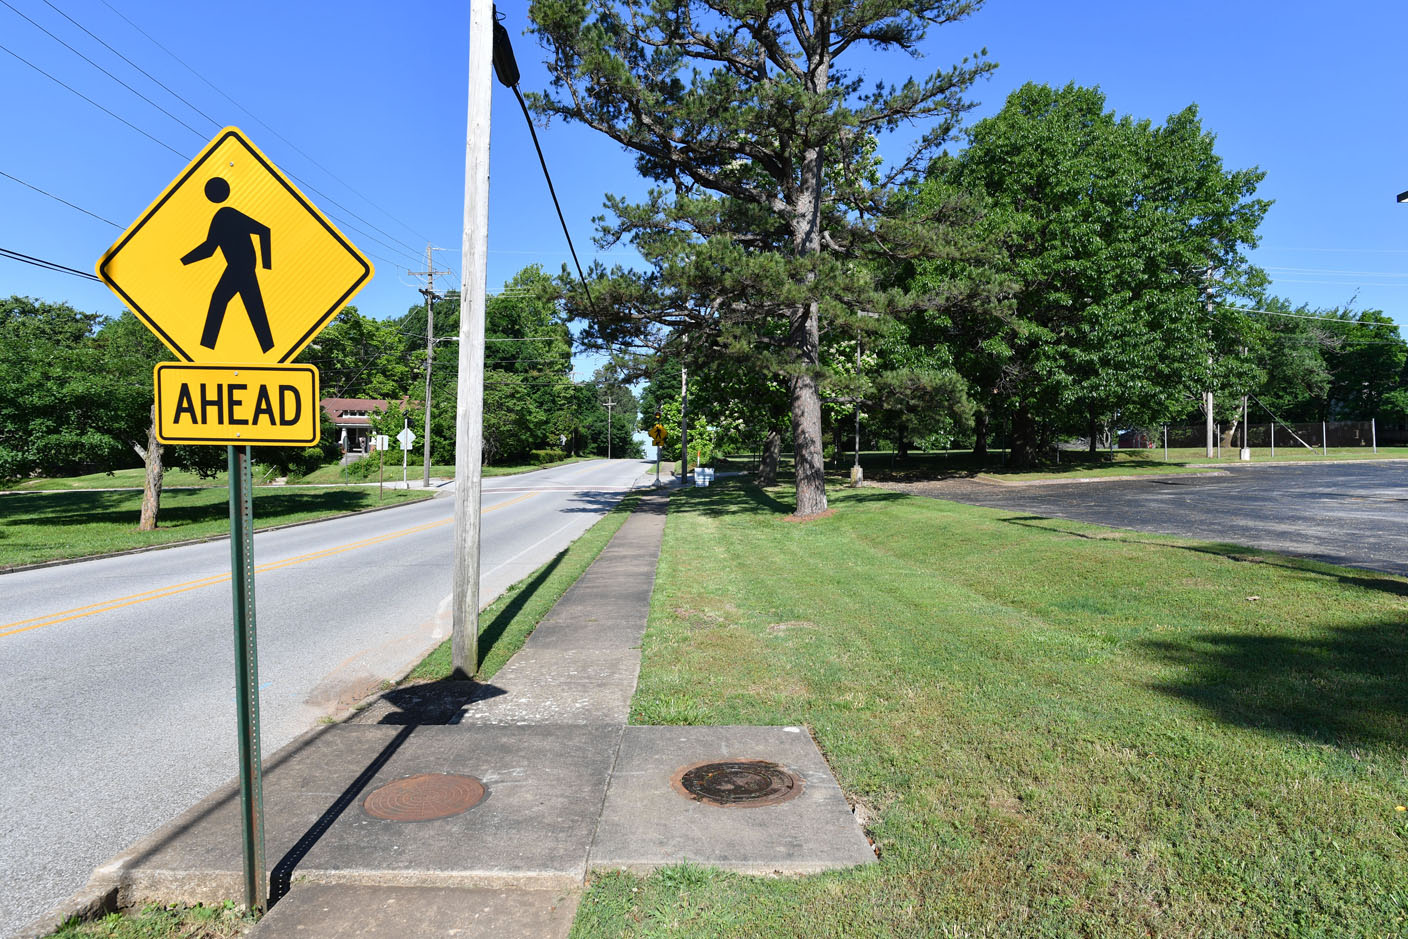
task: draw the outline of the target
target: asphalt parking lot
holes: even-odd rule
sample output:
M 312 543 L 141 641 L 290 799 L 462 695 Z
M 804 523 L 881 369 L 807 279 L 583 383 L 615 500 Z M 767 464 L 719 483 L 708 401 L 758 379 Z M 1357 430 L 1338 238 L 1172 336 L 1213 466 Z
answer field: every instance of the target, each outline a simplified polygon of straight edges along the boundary
M 998 485 L 955 481 L 911 489 L 924 495 L 1029 514 L 1264 548 L 1344 565 L 1408 575 L 1408 461 L 1233 467 L 1216 475 L 1192 474 L 1152 478 L 1014 485 Z

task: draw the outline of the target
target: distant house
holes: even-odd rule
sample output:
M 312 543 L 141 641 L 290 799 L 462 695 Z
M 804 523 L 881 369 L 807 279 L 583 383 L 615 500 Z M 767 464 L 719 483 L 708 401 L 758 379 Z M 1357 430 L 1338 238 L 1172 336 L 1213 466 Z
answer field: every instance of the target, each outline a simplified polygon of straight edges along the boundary
M 366 454 L 369 450 L 370 417 L 373 413 L 387 410 L 391 402 L 381 399 L 345 398 L 325 398 L 320 402 L 324 412 L 337 429 L 337 439 L 344 454 Z

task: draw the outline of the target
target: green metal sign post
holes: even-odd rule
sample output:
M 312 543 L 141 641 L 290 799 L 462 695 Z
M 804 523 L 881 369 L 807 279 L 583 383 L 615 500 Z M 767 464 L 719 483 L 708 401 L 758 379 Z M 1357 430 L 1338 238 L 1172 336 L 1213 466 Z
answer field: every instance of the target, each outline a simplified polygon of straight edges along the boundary
M 265 862 L 264 825 L 259 728 L 259 710 L 253 548 L 252 477 L 249 447 L 228 446 L 231 567 L 236 673 L 236 695 L 239 748 L 245 902 L 250 912 L 263 913 L 267 907 L 267 880 Z

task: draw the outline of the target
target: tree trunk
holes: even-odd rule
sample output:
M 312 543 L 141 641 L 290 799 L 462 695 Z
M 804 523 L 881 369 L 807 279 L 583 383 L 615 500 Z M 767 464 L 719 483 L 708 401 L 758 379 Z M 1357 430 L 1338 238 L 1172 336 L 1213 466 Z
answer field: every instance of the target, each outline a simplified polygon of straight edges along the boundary
M 909 452 L 909 442 L 907 436 L 907 429 L 902 425 L 897 428 L 897 456 L 900 461 L 906 460 Z
M 781 430 L 777 427 L 773 427 L 768 430 L 760 459 L 757 481 L 760 486 L 770 486 L 776 484 L 781 448 Z
M 979 407 L 975 413 L 974 422 L 975 439 L 973 453 L 975 457 L 985 457 L 988 453 L 988 430 L 989 420 L 987 410 Z
M 156 438 L 156 410 L 153 404 L 145 454 L 145 478 L 139 525 L 140 531 L 151 531 L 157 529 L 164 469 L 163 464 L 163 446 Z
M 1017 467 L 1027 467 L 1033 465 L 1036 455 L 1036 423 L 1027 407 L 1020 407 L 1013 413 L 1010 429 L 1010 464 Z
M 819 514 L 827 509 L 821 430 L 821 410 L 815 371 L 818 361 L 819 335 L 819 317 L 817 304 L 812 303 L 805 306 L 793 316 L 792 345 L 799 353 L 801 371 L 790 380 L 790 390 L 796 476 L 796 516 L 807 517 Z
M 1089 416 L 1088 423 L 1088 431 L 1089 437 L 1088 452 L 1092 458 L 1098 453 L 1098 441 L 1099 426 L 1095 415 L 1092 410 Z

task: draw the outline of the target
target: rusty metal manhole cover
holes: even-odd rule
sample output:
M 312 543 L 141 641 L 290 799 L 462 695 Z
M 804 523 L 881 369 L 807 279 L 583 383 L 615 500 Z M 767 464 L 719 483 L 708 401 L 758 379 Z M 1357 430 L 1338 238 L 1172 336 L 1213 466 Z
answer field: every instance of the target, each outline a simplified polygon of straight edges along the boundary
M 803 779 L 778 764 L 762 760 L 732 760 L 702 763 L 683 768 L 672 776 L 672 786 L 685 797 L 707 804 L 725 807 L 756 807 L 774 805 L 789 800 L 802 793 Z
M 427 821 L 459 814 L 478 804 L 483 799 L 486 790 L 481 781 L 473 776 L 442 774 L 420 774 L 390 783 L 372 792 L 364 802 L 364 811 L 377 818 L 401 822 Z

